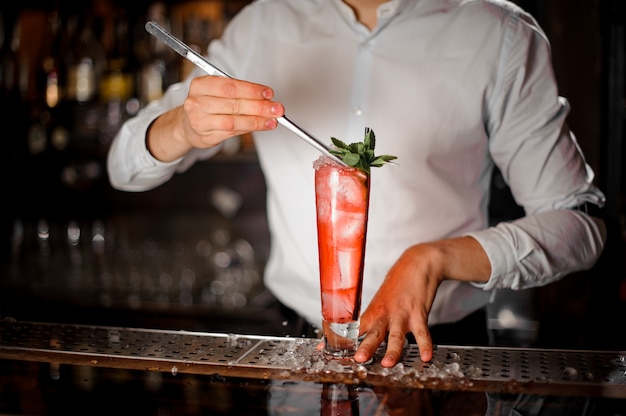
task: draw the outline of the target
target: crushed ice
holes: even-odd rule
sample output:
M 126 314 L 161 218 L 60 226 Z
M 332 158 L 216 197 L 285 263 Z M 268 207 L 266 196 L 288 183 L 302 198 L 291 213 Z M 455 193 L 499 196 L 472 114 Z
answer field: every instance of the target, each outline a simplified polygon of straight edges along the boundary
M 110 343 L 112 343 L 116 344 L 120 343 L 120 332 L 116 330 L 110 330 L 108 333 L 108 339 Z
M 350 363 L 340 360 L 328 359 L 317 347 L 319 340 L 298 338 L 292 341 L 279 343 L 271 349 L 263 349 L 259 351 L 261 363 L 270 366 L 288 368 L 280 374 L 287 378 L 290 372 L 298 372 L 302 371 L 310 374 L 325 373 L 338 373 L 355 377 L 355 379 L 365 379 L 369 374 L 387 377 L 395 381 L 410 379 L 425 381 L 431 379 L 460 379 L 481 377 L 483 373 L 482 368 L 471 365 L 463 367 L 459 362 L 462 357 L 457 353 L 451 352 L 446 357 L 446 362 L 435 361 L 424 363 L 424 367 L 419 369 L 406 365 L 401 362 L 390 368 L 385 368 L 378 365 L 368 365 L 357 363 Z M 385 352 L 380 348 L 374 361 L 378 363 Z
M 239 348 L 247 348 L 251 346 L 253 341 L 245 337 L 240 337 L 239 335 L 235 334 L 228 334 L 226 338 L 226 344 L 228 347 Z

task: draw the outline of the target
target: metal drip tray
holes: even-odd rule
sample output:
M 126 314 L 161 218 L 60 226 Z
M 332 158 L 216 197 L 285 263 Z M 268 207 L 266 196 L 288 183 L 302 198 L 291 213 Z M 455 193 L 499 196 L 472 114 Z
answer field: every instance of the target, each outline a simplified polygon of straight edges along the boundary
M 0 359 L 5 359 L 177 373 L 205 374 L 258 379 L 278 379 L 420 388 L 442 390 L 457 390 L 570 396 L 590 396 L 626 399 L 626 352 L 449 346 L 436 346 L 432 362 L 421 362 L 416 345 L 407 346 L 401 363 L 389 370 L 379 365 L 382 348 L 371 363 L 365 365 L 327 360 L 316 348 L 318 339 L 271 337 L 227 334 L 25 322 L 6 319 L 0 322 Z

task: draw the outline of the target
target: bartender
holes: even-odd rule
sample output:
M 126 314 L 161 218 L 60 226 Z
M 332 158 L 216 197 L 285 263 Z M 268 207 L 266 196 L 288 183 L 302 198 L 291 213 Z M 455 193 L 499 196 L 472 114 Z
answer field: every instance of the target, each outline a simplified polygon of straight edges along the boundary
M 318 157 L 317 151 L 277 124 L 276 118 L 285 114 L 323 141 L 335 136 L 347 142 L 361 140 L 365 126 L 376 131 L 378 153 L 398 155 L 399 166 L 372 171 L 361 324 L 363 338 L 354 359 L 366 363 L 381 344 L 386 343 L 382 366 L 391 367 L 399 361 L 407 337 L 413 337 L 425 362 L 432 358 L 433 343 L 475 344 L 488 343 L 484 309 L 498 288 L 520 290 L 550 284 L 574 272 L 591 268 L 603 250 L 606 232 L 602 219 L 590 214 L 605 203 L 603 194 L 594 184 L 594 176 L 566 122 L 570 104 L 559 94 L 552 68 L 549 42 L 534 18 L 514 4 L 503 0 L 263 0 L 248 4 L 208 48 L 208 59 L 235 79 L 208 76 L 199 69 L 168 89 L 162 99 L 149 103 L 138 115 L 124 124 L 113 142 L 107 159 L 111 186 L 124 191 L 143 191 L 159 186 L 197 162 L 216 154 L 226 139 L 252 131 L 267 186 L 267 210 L 272 244 L 264 275 L 265 283 L 285 313 L 297 315 L 307 328 L 320 327 L 321 317 L 312 162 Z M 526 215 L 491 227 L 488 212 L 490 178 L 497 167 Z

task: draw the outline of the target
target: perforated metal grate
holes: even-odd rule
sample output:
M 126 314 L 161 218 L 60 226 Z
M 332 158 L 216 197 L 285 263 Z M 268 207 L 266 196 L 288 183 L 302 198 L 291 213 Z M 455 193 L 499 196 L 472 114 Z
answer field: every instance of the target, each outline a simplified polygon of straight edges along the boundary
M 407 346 L 401 363 L 390 370 L 379 365 L 382 348 L 371 363 L 364 365 L 326 360 L 316 347 L 319 341 L 315 339 L 266 337 L 258 336 L 93 326 L 21 322 L 6 319 L 0 322 L 0 359 L 7 359 L 147 370 L 269 379 L 284 379 L 425 388 L 432 389 L 592 396 L 626 398 L 626 352 L 555 350 L 453 346 L 437 346 L 432 362 L 421 362 L 416 345 Z

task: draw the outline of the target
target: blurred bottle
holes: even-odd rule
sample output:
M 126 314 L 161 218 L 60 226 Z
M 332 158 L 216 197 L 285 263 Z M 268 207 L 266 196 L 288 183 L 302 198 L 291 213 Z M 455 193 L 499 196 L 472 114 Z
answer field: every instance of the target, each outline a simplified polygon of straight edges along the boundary
M 92 148 L 98 143 L 100 122 L 102 110 L 99 99 L 99 87 L 107 63 L 105 51 L 100 42 L 98 36 L 102 28 L 102 19 L 94 16 L 71 15 L 68 21 L 68 31 L 69 45 L 66 50 L 67 84 L 66 104 L 71 122 L 69 127 L 73 146 L 85 148 Z
M 64 152 L 70 143 L 70 134 L 68 127 L 70 120 L 65 106 L 68 76 L 61 51 L 68 46 L 68 41 L 65 37 L 63 15 L 57 10 L 53 10 L 48 15 L 46 32 L 44 38 L 43 50 L 38 66 L 36 78 L 38 95 L 37 100 L 45 114 L 41 117 L 45 125 L 47 133 L 47 144 L 53 152 Z
M 63 211 L 61 204 L 64 198 L 61 180 L 61 173 L 67 157 L 66 151 L 70 141 L 70 133 L 67 126 L 69 122 L 64 97 L 66 77 L 65 67 L 61 53 L 63 40 L 62 17 L 57 8 L 47 13 L 43 13 L 37 17 L 43 23 L 42 30 L 37 38 L 40 43 L 39 51 L 31 57 L 34 76 L 34 87 L 29 95 L 24 113 L 27 117 L 25 137 L 25 150 L 22 154 L 19 164 L 20 174 L 21 212 L 30 212 L 30 216 L 54 216 Z
M 73 16 L 68 24 L 68 29 L 73 31 L 73 26 L 76 24 L 77 31 L 69 48 L 67 59 L 68 72 L 67 77 L 67 96 L 69 100 L 79 103 L 84 103 L 93 102 L 97 97 L 99 84 L 106 66 L 106 56 L 103 48 L 95 32 L 100 29 L 102 24 L 101 20 L 95 17 L 86 17 Z
M 37 68 L 36 81 L 36 90 L 38 94 L 42 94 L 41 98 L 48 108 L 56 108 L 61 102 L 66 89 L 66 75 L 62 57 L 60 53 L 63 39 L 62 34 L 62 28 L 63 24 L 61 15 L 58 11 L 54 10 L 48 14 L 47 24 L 43 41 L 42 54 Z
M 106 63 L 106 68 L 102 76 L 100 84 L 100 100 L 104 112 L 101 118 L 99 141 L 101 145 L 108 146 L 125 120 L 130 116 L 135 115 L 139 108 L 139 103 L 136 97 L 135 80 L 135 74 L 137 69 L 136 62 L 131 50 L 131 42 L 129 20 L 124 9 L 120 9 L 114 23 L 113 44 L 111 50 L 107 52 Z
M 18 52 L 20 37 L 20 21 L 18 15 L 0 9 L 0 104 L 5 120 L 12 120 L 11 129 L 5 132 L 4 148 L 2 162 L 3 169 L 7 169 L 14 162 L 23 140 L 23 131 L 20 131 L 24 124 L 22 118 L 22 99 L 18 82 L 20 70 L 20 61 Z M 8 131 L 13 132 L 9 137 Z
M 0 11 L 0 23 L 1 27 L 0 36 L 2 37 L 0 41 L 1 45 L 0 52 L 0 93 L 6 102 L 13 101 L 17 101 L 22 100 L 20 84 L 20 58 L 19 54 L 21 23 L 18 14 L 11 14 Z
M 103 103 L 112 100 L 126 101 L 134 95 L 134 57 L 131 51 L 131 40 L 129 30 L 129 20 L 124 10 L 120 9 L 119 13 L 114 23 L 113 44 L 111 50 L 107 52 L 106 61 L 106 67 L 100 83 L 100 98 Z
M 190 14 L 185 16 L 183 22 L 183 42 L 187 44 L 189 48 L 202 55 L 207 55 L 207 47 L 211 38 L 211 21 L 196 14 Z M 181 64 L 180 75 L 182 79 L 186 78 L 195 67 L 193 63 L 186 59 L 182 59 Z
M 166 3 L 158 1 L 149 5 L 144 22 L 143 18 L 136 27 L 136 37 L 133 50 L 135 54 L 141 62 L 138 78 L 138 86 L 140 102 L 144 105 L 161 97 L 168 86 L 180 80 L 179 57 L 174 51 L 163 42 L 148 34 L 144 27 L 145 21 L 153 21 L 169 31 L 170 25 Z
M 30 97 L 29 90 L 35 91 L 36 88 L 30 88 L 30 68 L 36 69 L 39 57 L 29 55 L 20 49 L 23 24 L 28 27 L 23 13 L 17 12 L 13 14 L 3 14 L 2 47 L 0 54 L 0 79 L 2 102 L 2 115 L 10 124 L 10 129 L 7 129 L 3 142 L 2 176 L 5 181 L 4 187 L 8 196 L 5 205 L 10 214 L 7 218 L 16 217 L 24 217 L 35 213 L 37 204 L 41 203 L 41 195 L 37 192 L 45 186 L 38 181 L 43 166 L 37 163 L 43 162 L 40 157 L 47 148 L 46 116 L 42 117 L 45 109 L 38 97 Z M 31 13 L 28 18 L 34 18 Z
M 0 96 L 4 120 L 11 120 L 11 129 L 4 133 L 11 132 L 11 137 L 21 140 L 23 132 L 25 110 L 27 106 L 26 102 L 29 84 L 29 67 L 27 57 L 20 54 L 20 47 L 22 31 L 22 17 L 20 13 L 12 13 L 0 11 Z
M 101 199 L 85 193 L 86 189 L 97 192 L 94 185 L 103 177 L 102 154 L 98 149 L 102 108 L 99 99 L 97 80 L 101 79 L 106 61 L 98 36 L 101 22 L 96 18 L 74 11 L 65 12 L 55 9 L 49 13 L 42 42 L 41 52 L 36 63 L 36 94 L 28 104 L 28 118 L 26 137 L 27 157 L 21 162 L 22 168 L 21 182 L 25 208 L 33 211 L 31 215 L 43 215 L 53 218 L 65 219 L 69 216 L 88 215 Z

